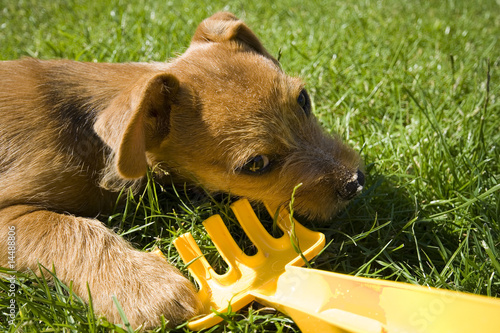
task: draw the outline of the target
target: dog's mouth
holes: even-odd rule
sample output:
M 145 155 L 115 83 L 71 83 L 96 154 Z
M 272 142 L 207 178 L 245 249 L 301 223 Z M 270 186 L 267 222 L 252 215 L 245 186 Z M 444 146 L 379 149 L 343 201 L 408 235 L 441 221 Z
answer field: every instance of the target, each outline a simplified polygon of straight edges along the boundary
M 305 220 L 327 221 L 330 219 L 348 204 L 348 202 L 361 193 L 364 187 L 365 179 L 363 172 L 358 170 L 348 179 L 342 183 L 342 187 L 335 186 L 335 182 L 327 181 L 321 184 L 316 184 L 308 186 L 302 186 L 297 189 L 294 202 L 294 214 Z M 290 201 L 286 201 L 288 206 Z

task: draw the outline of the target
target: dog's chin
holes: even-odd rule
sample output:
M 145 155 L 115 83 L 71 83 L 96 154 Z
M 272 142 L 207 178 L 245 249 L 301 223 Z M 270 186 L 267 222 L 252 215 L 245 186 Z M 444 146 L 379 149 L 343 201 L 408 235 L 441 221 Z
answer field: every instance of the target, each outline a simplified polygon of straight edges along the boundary
M 308 201 L 295 201 L 294 208 L 294 217 L 303 222 L 312 221 L 322 224 L 325 224 L 333 218 L 348 205 L 349 201 L 339 200 L 335 199 L 330 201 L 324 200 L 312 202 Z
M 293 205 L 293 217 L 302 223 L 312 222 L 320 224 L 326 223 L 336 216 L 341 211 L 348 205 L 349 201 L 340 200 L 336 198 L 324 198 L 321 200 L 313 201 L 307 200 L 303 200 L 299 197 L 296 197 Z M 267 200 L 266 202 L 273 210 L 279 207 L 283 207 L 290 212 L 290 201 L 289 199 L 285 201 L 277 201 Z

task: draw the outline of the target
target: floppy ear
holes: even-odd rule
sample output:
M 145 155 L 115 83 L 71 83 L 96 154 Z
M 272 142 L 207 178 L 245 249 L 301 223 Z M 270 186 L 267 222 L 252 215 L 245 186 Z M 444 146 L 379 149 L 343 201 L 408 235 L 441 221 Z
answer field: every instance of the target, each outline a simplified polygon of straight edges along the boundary
M 252 50 L 269 58 L 276 63 L 278 63 L 276 59 L 268 53 L 257 37 L 244 22 L 238 19 L 234 14 L 227 12 L 218 12 L 200 23 L 192 39 L 192 43 L 201 43 L 212 42 L 219 43 L 229 41 L 233 41 L 246 46 Z
M 115 153 L 115 161 L 118 173 L 124 178 L 130 179 L 139 178 L 145 175 L 147 170 L 147 163 L 146 150 L 158 144 L 168 135 L 169 127 L 170 112 L 173 99 L 179 88 L 179 82 L 177 78 L 170 74 L 163 73 L 152 77 L 147 77 L 140 80 L 127 90 L 122 92 L 112 100 L 109 106 L 98 115 L 94 128 L 96 132 Z

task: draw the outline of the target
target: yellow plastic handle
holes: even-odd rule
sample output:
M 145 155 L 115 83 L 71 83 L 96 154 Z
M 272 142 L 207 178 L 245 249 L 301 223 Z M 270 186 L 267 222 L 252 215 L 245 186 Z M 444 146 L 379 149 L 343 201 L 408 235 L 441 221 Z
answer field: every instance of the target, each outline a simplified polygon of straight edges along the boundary
M 257 301 L 276 308 L 290 316 L 304 333 L 352 332 L 357 333 L 446 333 L 500 332 L 500 300 L 495 298 L 419 286 L 397 282 L 356 277 L 347 275 L 313 269 L 287 266 L 285 273 L 280 276 L 275 295 L 265 295 L 252 292 Z

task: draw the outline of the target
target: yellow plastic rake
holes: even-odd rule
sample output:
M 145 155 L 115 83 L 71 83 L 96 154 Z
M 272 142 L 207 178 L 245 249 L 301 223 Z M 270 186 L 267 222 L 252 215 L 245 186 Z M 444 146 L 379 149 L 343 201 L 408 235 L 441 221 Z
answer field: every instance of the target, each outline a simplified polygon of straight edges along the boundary
M 190 329 L 199 330 L 211 327 L 223 319 L 215 313 L 226 313 L 230 304 L 231 311 L 237 311 L 252 301 L 273 307 L 290 316 L 303 332 L 343 332 L 376 333 L 389 332 L 393 333 L 434 332 L 438 333 L 481 332 L 500 332 L 500 299 L 418 286 L 403 283 L 356 277 L 313 269 L 302 268 L 304 261 L 294 248 L 291 240 L 300 247 L 303 256 L 309 260 L 318 254 L 324 246 L 325 238 L 323 234 L 309 230 L 290 218 L 288 212 L 283 209 L 278 213 L 277 225 L 285 234 L 280 238 L 274 238 L 264 229 L 247 200 L 243 199 L 232 204 L 232 209 L 245 232 L 258 250 L 254 256 L 247 256 L 234 241 L 219 215 L 214 215 L 205 221 L 204 225 L 214 244 L 229 267 L 224 275 L 217 274 L 202 254 L 191 234 L 187 233 L 173 241 L 185 263 L 189 263 L 188 269 L 199 284 L 199 295 L 205 307 L 206 315 L 191 320 L 188 325 Z

